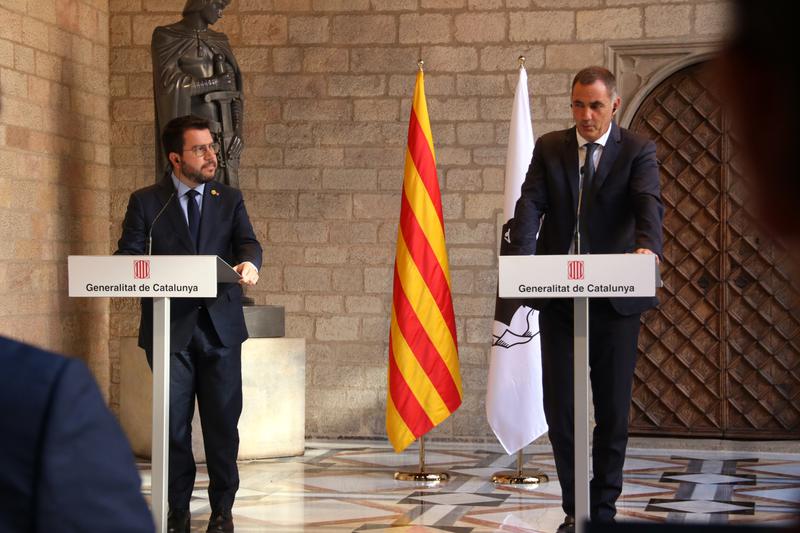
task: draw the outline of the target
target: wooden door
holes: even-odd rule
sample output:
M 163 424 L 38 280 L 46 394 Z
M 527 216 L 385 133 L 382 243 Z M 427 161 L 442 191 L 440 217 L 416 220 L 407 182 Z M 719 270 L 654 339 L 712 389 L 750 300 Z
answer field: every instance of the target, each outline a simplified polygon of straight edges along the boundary
M 790 285 L 784 259 L 785 251 L 756 228 L 739 171 L 737 142 L 730 133 L 729 122 L 715 97 L 708 63 L 699 63 L 677 72 L 656 87 L 637 112 L 629 128 L 654 140 L 657 145 L 663 199 L 665 206 L 663 280 L 660 309 L 645 313 L 639 344 L 640 354 L 635 380 L 630 432 L 671 436 L 697 436 L 760 439 L 796 438 L 800 432 L 800 315 L 794 306 L 800 298 Z

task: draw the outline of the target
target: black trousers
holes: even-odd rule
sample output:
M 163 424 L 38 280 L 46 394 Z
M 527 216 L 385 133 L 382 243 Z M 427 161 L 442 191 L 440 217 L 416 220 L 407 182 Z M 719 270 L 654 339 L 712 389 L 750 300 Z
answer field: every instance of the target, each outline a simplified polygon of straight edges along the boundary
M 196 467 L 192 451 L 192 422 L 196 398 L 200 416 L 209 478 L 208 494 L 212 510 L 231 509 L 240 482 L 236 461 L 239 447 L 238 422 L 242 408 L 241 345 L 223 347 L 206 312 L 202 312 L 190 342 L 185 350 L 172 353 L 170 359 L 169 452 L 168 499 L 170 509 L 188 509 L 195 481 Z M 152 367 L 152 353 L 147 353 L 148 361 Z
M 593 521 L 610 521 L 616 514 L 615 503 L 622 490 L 623 471 L 628 435 L 628 420 L 641 314 L 626 316 L 619 315 L 606 299 L 590 300 L 589 353 L 590 377 L 596 424 L 593 432 L 592 455 L 593 476 L 590 485 L 590 514 Z M 574 452 L 573 301 L 569 299 L 555 299 L 539 314 L 542 355 L 544 406 L 557 471 L 562 491 L 562 506 L 566 514 L 574 516 L 575 511 L 574 480 Z

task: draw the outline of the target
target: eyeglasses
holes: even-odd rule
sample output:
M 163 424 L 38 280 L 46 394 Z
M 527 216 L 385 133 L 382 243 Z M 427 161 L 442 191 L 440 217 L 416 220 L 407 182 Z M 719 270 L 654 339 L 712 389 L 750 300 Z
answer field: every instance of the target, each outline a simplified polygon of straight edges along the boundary
M 212 150 L 214 154 L 218 154 L 220 150 L 220 144 L 215 142 L 205 145 L 198 145 L 191 147 L 193 148 L 182 150 L 185 152 L 191 152 L 197 157 L 204 157 Z

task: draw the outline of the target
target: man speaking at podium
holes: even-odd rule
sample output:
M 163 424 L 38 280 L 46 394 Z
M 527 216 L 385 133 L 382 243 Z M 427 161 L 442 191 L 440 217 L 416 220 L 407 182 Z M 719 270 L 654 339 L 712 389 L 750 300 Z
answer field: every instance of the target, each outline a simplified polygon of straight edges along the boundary
M 516 255 L 585 253 L 606 254 L 626 253 L 661 254 L 663 208 L 660 198 L 658 167 L 654 143 L 619 127 L 613 120 L 620 104 L 614 75 L 603 67 L 588 67 L 578 72 L 572 83 L 571 106 L 576 127 L 543 135 L 536 144 L 531 163 L 517 203 L 509 237 L 511 253 Z M 590 485 L 590 515 L 593 522 L 612 522 L 616 513 L 615 503 L 622 490 L 622 473 L 628 437 L 628 421 L 641 312 L 658 304 L 656 298 L 598 298 L 590 300 L 590 336 L 589 359 L 595 418 L 592 452 L 593 476 Z M 562 506 L 567 516 L 558 532 L 574 531 L 575 497 L 574 493 L 573 302 L 569 299 L 534 299 L 530 304 L 540 312 L 544 407 L 562 494 Z M 576 234 L 580 235 L 580 251 L 576 247 Z
M 242 407 L 241 344 L 248 337 L 241 304 L 242 289 L 238 284 L 219 284 L 217 297 L 200 299 L 182 298 L 171 301 L 170 392 L 169 427 L 168 528 L 170 532 L 189 532 L 189 507 L 196 471 L 191 444 L 191 425 L 196 395 L 199 409 L 210 481 L 208 490 L 212 513 L 208 531 L 233 531 L 231 510 L 239 483 L 236 461 L 239 442 L 237 426 Z M 218 145 L 214 143 L 206 119 L 185 115 L 174 119 L 164 127 L 162 142 L 172 170 L 157 184 L 133 192 L 129 201 L 116 254 L 142 255 L 150 253 L 158 255 L 219 255 L 241 275 L 240 284 L 255 285 L 263 251 L 253 231 L 240 191 L 215 181 Z M 144 349 L 152 368 L 152 300 L 143 298 L 138 345 Z

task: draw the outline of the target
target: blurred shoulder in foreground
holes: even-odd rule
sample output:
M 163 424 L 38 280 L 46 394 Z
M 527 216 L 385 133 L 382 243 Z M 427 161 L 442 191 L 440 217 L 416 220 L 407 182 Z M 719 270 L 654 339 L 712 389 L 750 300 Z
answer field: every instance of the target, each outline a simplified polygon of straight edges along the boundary
M 73 532 L 113 532 L 133 533 L 154 531 L 153 521 L 140 489 L 140 480 L 130 447 L 117 421 L 108 409 L 90 372 L 83 362 L 44 351 L 0 336 L 0 487 L 0 531 Z

